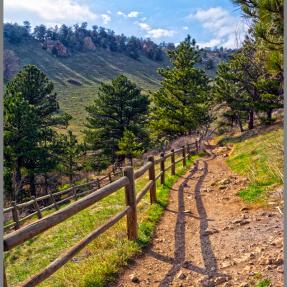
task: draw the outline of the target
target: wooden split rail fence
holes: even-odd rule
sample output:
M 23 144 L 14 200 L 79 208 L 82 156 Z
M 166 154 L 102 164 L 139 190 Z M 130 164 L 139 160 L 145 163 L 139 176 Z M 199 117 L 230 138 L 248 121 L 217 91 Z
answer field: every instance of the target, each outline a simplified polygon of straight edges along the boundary
M 109 173 L 108 175 L 86 183 L 78 185 L 74 185 L 67 189 L 53 193 L 51 192 L 48 194 L 37 198 L 33 197 L 29 201 L 17 204 L 13 201 L 11 206 L 3 210 L 4 214 L 12 213 L 13 222 L 10 223 L 4 226 L 4 231 L 14 228 L 15 230 L 19 229 L 21 225 L 26 221 L 36 215 L 40 220 L 43 216 L 42 212 L 51 208 L 55 208 L 55 210 L 59 210 L 59 206 L 73 199 L 77 200 L 77 199 L 90 193 L 95 191 L 95 187 L 98 189 L 105 185 L 114 181 L 117 176 L 122 175 L 121 171 L 114 173 Z M 21 218 L 19 211 L 24 208 L 29 208 L 31 207 L 33 208 L 33 212 Z M 50 200 L 49 205 L 40 206 L 38 203 L 45 200 Z M 82 190 L 88 187 L 88 190 Z
M 157 202 L 156 183 L 160 178 L 160 183 L 164 185 L 166 172 L 170 169 L 171 175 L 175 175 L 177 163 L 182 162 L 182 166 L 186 166 L 187 160 L 193 154 L 199 151 L 200 144 L 197 140 L 195 143 L 186 145 L 176 150 L 172 150 L 165 154 L 163 152 L 157 160 L 152 156 L 149 157 L 147 162 L 142 167 L 135 171 L 132 167 L 128 167 L 124 168 L 122 177 L 82 198 L 77 201 L 58 211 L 21 228 L 4 236 L 4 251 L 8 251 L 60 223 L 104 198 L 118 191 L 122 188 L 125 188 L 126 207 L 119 213 L 110 219 L 103 225 L 96 229 L 67 251 L 48 265 L 47 267 L 18 286 L 27 287 L 35 286 L 44 281 L 70 260 L 81 250 L 88 244 L 111 227 L 126 215 L 127 219 L 127 236 L 129 240 L 135 240 L 138 238 L 137 205 L 148 191 L 150 195 L 150 204 Z M 148 171 L 149 180 L 142 190 L 136 193 L 135 180 L 143 176 Z M 155 172 L 155 165 L 160 164 L 160 171 L 157 176 Z M 171 164 L 165 167 L 166 159 L 171 157 Z M 5 271 L 4 273 L 4 286 L 8 287 Z M 181 154 L 180 158 L 176 160 L 176 154 Z

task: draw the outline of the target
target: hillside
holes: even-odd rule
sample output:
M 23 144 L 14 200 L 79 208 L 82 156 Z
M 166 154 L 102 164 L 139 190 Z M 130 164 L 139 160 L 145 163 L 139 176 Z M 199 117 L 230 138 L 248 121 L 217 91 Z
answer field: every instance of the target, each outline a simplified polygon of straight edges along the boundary
M 72 115 L 71 127 L 78 135 L 83 127 L 85 116 L 85 107 L 93 102 L 93 98 L 96 94 L 100 82 L 110 80 L 120 74 L 124 74 L 133 81 L 145 92 L 159 88 L 160 79 L 156 71 L 156 69 L 169 63 L 167 59 L 161 62 L 152 61 L 145 57 L 141 57 L 139 60 L 135 60 L 121 53 L 112 52 L 99 48 L 95 51 L 79 52 L 71 57 L 67 58 L 59 58 L 52 55 L 41 48 L 40 43 L 36 40 L 24 41 L 18 44 L 12 44 L 5 40 L 5 49 L 13 50 L 20 60 L 20 67 L 29 64 L 35 64 L 48 75 L 47 76 L 55 83 L 55 90 L 57 93 L 61 108 Z
M 70 57 L 62 58 L 54 56 L 41 48 L 40 42 L 30 37 L 29 40 L 24 40 L 16 44 L 4 39 L 4 48 L 13 51 L 19 59 L 20 68 L 28 64 L 34 64 L 44 71 L 51 80 L 53 80 L 60 104 L 61 109 L 73 116 L 70 127 L 80 137 L 80 132 L 83 128 L 86 114 L 85 107 L 91 103 L 96 95 L 100 82 L 110 80 L 120 74 L 125 74 L 128 78 L 136 83 L 145 93 L 159 88 L 160 82 L 160 77 L 157 73 L 157 69 L 170 64 L 166 55 L 163 60 L 158 62 L 151 60 L 144 56 L 136 60 L 122 53 L 109 51 L 99 47 L 94 51 L 77 52 Z M 203 50 L 201 52 L 202 60 L 197 67 L 205 69 L 208 76 L 214 77 L 216 72 L 216 66 L 229 55 L 226 52 L 224 57 L 219 58 L 219 51 Z M 205 64 L 212 58 L 213 65 L 209 67 Z

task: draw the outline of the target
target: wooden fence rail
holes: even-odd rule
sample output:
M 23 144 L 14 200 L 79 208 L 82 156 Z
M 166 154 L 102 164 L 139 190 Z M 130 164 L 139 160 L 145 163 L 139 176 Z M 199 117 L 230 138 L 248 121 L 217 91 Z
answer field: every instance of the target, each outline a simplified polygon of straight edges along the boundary
M 135 171 L 132 166 L 124 168 L 123 176 L 120 178 L 98 189 L 94 188 L 91 193 L 85 196 L 60 210 L 54 213 L 42 218 L 41 210 L 36 207 L 36 213 L 38 214 L 39 220 L 16 230 L 4 236 L 4 251 L 8 251 L 17 246 L 49 229 L 99 201 L 104 198 L 124 188 L 125 190 L 126 207 L 119 213 L 113 217 L 107 222 L 92 232 L 83 239 L 52 262 L 47 267 L 18 286 L 27 287 L 35 286 L 42 282 L 53 274 L 73 257 L 77 253 L 93 240 L 108 229 L 125 216 L 127 217 L 127 236 L 129 240 L 136 240 L 138 236 L 137 205 L 148 191 L 150 192 L 150 200 L 151 204 L 156 203 L 156 182 L 159 178 L 161 184 L 165 184 L 165 174 L 168 169 L 171 169 L 171 174 L 175 175 L 176 163 L 182 161 L 183 166 L 186 166 L 186 162 L 191 153 L 195 153 L 195 149 L 200 145 L 196 142 L 165 154 L 161 154 L 160 159 L 155 160 L 153 156 L 149 157 L 147 162 L 142 167 Z M 148 182 L 140 191 L 136 192 L 135 180 L 143 176 L 148 171 Z M 171 157 L 171 165 L 165 168 L 165 162 L 168 157 Z M 155 165 L 160 163 L 160 171 L 158 175 L 155 174 Z M 175 160 L 175 154 L 182 154 L 179 160 Z M 34 206 L 38 201 L 34 197 L 31 201 Z M 15 218 L 15 223 L 19 222 L 19 219 Z M 15 209 L 8 208 L 13 212 L 15 213 Z M 7 283 L 3 286 L 8 287 Z
M 95 188 L 91 188 L 85 191 L 81 191 L 81 188 L 86 187 L 90 187 L 96 185 L 98 189 L 105 184 L 101 183 L 106 180 L 110 183 L 116 179 L 114 178 L 123 172 L 119 172 L 115 173 L 110 173 L 102 178 L 98 179 L 82 184 L 78 185 L 74 185 L 67 189 L 53 193 L 49 192 L 49 194 L 29 200 L 29 201 L 17 204 L 14 202 L 12 202 L 12 206 L 4 209 L 3 213 L 12 213 L 13 222 L 6 225 L 4 225 L 4 231 L 14 228 L 15 230 L 19 229 L 21 224 L 35 215 L 37 215 L 38 219 L 42 218 L 42 212 L 49 209 L 54 208 L 58 211 L 59 206 L 72 199 L 78 200 L 77 199 L 92 192 L 96 189 Z M 24 217 L 20 218 L 19 209 L 26 208 L 33 205 L 34 212 Z M 40 208 L 38 202 L 46 199 L 50 199 L 50 204 L 46 206 Z M 61 197 L 64 195 L 68 196 L 64 198 Z

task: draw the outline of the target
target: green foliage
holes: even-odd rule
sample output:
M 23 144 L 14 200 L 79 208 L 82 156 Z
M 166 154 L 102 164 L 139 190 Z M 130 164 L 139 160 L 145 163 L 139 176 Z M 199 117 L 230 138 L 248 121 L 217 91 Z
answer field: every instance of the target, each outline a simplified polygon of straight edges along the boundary
M 83 145 L 78 144 L 78 141 L 76 137 L 69 128 L 67 135 L 63 135 L 62 137 L 63 145 L 63 152 L 60 156 L 60 166 L 59 168 L 65 172 L 63 173 L 68 174 L 69 178 L 71 184 L 73 182 L 73 178 L 74 172 L 80 168 L 79 163 L 79 159 L 84 149 Z
M 159 69 L 159 73 L 163 78 L 160 89 L 156 92 L 152 94 L 151 114 L 150 127 L 156 138 L 161 138 L 165 137 L 169 138 L 188 133 L 197 129 L 201 126 L 207 124 L 210 119 L 208 114 L 209 104 L 208 106 L 209 94 L 208 80 L 203 70 L 195 68 L 199 55 L 195 45 L 195 41 L 188 36 L 176 49 L 168 52 L 172 66 L 171 67 Z
M 146 143 L 146 134 L 144 130 L 144 126 L 146 119 L 148 101 L 147 97 L 142 95 L 140 90 L 132 82 L 122 75 L 114 79 L 111 84 L 107 83 L 102 83 L 92 106 L 87 107 L 88 114 L 85 135 L 85 140 L 88 149 L 96 151 L 96 157 L 102 157 L 107 164 L 115 161 L 117 157 L 117 153 L 119 149 L 118 145 L 124 134 L 125 129 L 131 131 L 142 143 Z
M 119 150 L 117 152 L 118 155 L 123 155 L 130 159 L 131 164 L 132 166 L 132 158 L 137 157 L 143 153 L 142 145 L 137 139 L 133 132 L 128 130 L 125 130 L 123 134 L 123 137 L 119 140 L 118 145 Z
M 218 70 L 213 89 L 214 98 L 215 102 L 222 104 L 230 109 L 227 116 L 238 123 L 242 131 L 243 130 L 242 126 L 245 119 L 248 118 L 248 124 L 250 130 L 254 127 L 254 114 L 257 112 L 265 112 L 270 120 L 274 109 L 282 107 L 283 103 L 283 96 L 280 92 L 280 85 L 278 79 L 273 77 L 264 67 L 264 60 L 256 53 L 256 46 L 255 42 L 248 38 L 244 43 L 243 47 L 233 55 L 231 59 L 226 63 L 219 64 Z
M 65 114 L 57 116 L 59 108 L 55 93 L 53 95 L 53 84 L 38 68 L 32 65 L 28 65 L 21 70 L 7 85 L 5 92 L 4 103 L 4 113 L 5 123 L 4 127 L 5 149 L 4 157 L 7 164 L 16 173 L 15 180 L 15 191 L 20 188 L 21 174 L 22 168 L 27 171 L 30 178 L 30 193 L 35 196 L 35 186 L 34 181 L 35 173 L 46 172 L 52 170 L 57 164 L 59 160 L 59 154 L 61 154 L 62 146 L 58 135 L 52 127 L 66 125 L 70 117 Z
M 284 0 L 233 0 L 233 2 L 241 6 L 244 13 L 253 20 L 252 31 L 258 42 L 259 47 L 258 48 L 261 53 L 263 53 L 266 58 L 266 65 L 269 70 L 276 75 L 280 77 L 281 81 L 281 84 L 283 84 L 283 53 L 284 41 L 283 37 L 284 33 Z
M 238 193 L 241 198 L 247 202 L 258 203 L 264 203 L 266 199 L 266 192 L 273 186 L 279 186 L 283 184 L 283 129 L 274 129 L 273 131 L 254 136 L 247 139 L 243 136 L 239 138 L 228 139 L 227 142 L 234 142 L 234 147 L 232 152 L 227 161 L 228 164 L 232 170 L 244 176 L 248 177 L 249 181 L 249 185 Z

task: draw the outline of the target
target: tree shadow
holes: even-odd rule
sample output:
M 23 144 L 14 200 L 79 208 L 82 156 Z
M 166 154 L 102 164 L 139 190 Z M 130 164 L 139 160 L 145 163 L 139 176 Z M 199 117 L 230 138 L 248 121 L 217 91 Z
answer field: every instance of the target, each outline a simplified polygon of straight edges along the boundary
M 203 164 L 203 174 L 199 177 L 195 187 L 195 201 L 199 216 L 194 218 L 200 220 L 200 237 L 201 251 L 203 259 L 204 267 L 195 266 L 191 261 L 185 261 L 186 253 L 186 249 L 185 234 L 186 230 L 185 225 L 185 217 L 191 215 L 185 212 L 184 193 L 184 187 L 189 179 L 198 171 L 198 165 L 199 161 L 196 161 L 194 168 L 189 175 L 180 186 L 178 190 L 178 211 L 170 210 L 169 211 L 177 214 L 177 219 L 174 233 L 175 239 L 174 257 L 165 256 L 151 250 L 149 254 L 159 260 L 160 260 L 173 265 L 172 266 L 158 286 L 163 287 L 168 286 L 173 280 L 182 267 L 203 275 L 207 275 L 211 277 L 222 276 L 227 276 L 218 272 L 218 267 L 216 259 L 212 249 L 211 243 L 208 234 L 206 234 L 209 220 L 202 200 L 200 191 L 204 180 L 208 172 L 208 164 L 204 159 Z

